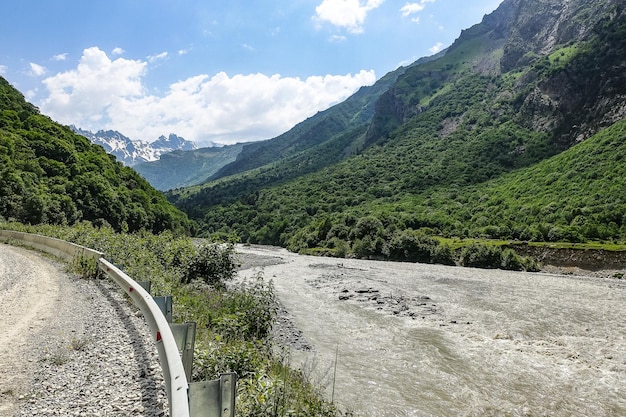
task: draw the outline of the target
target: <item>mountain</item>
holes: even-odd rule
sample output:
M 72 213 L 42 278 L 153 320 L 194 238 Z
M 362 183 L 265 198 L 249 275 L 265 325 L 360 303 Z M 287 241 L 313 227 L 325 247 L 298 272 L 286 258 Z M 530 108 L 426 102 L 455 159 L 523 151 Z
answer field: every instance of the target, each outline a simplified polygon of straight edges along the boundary
M 132 166 L 157 189 L 167 190 L 200 184 L 210 179 L 216 179 L 240 172 L 252 170 L 277 160 L 289 160 L 321 143 L 342 148 L 332 153 L 332 157 L 327 153 L 317 153 L 318 158 L 305 164 L 296 164 L 299 168 L 291 171 L 290 177 L 296 177 L 303 174 L 338 161 L 348 156 L 359 149 L 358 144 L 351 149 L 345 149 L 341 144 L 346 141 L 342 136 L 344 131 L 356 128 L 364 128 L 374 115 L 374 105 L 377 99 L 407 68 L 403 67 L 388 74 L 371 87 L 363 87 L 346 101 L 315 115 L 300 123 L 289 131 L 271 140 L 236 144 L 219 148 L 204 148 L 188 151 L 164 154 L 156 161 L 138 163 Z M 417 62 L 424 62 L 434 59 L 430 56 Z M 281 181 L 288 177 L 283 175 Z
M 301 122 L 287 132 L 273 139 L 245 144 L 235 161 L 223 167 L 213 175 L 212 180 L 257 168 L 287 158 L 292 157 L 319 145 L 339 139 L 347 132 L 363 128 L 369 124 L 375 112 L 375 104 L 378 98 L 410 67 L 434 60 L 444 52 L 432 57 L 423 58 L 408 67 L 401 67 L 385 75 L 372 86 L 361 88 L 346 100 Z M 341 149 L 330 160 L 326 154 L 322 159 L 317 160 L 313 163 L 317 168 L 331 164 L 340 160 L 362 148 L 357 142 Z
M 158 160 L 161 155 L 178 150 L 192 150 L 197 149 L 196 144 L 174 134 L 170 134 L 168 137 L 162 136 L 152 143 L 139 140 L 132 140 L 117 131 L 109 130 L 107 131 L 101 130 L 95 133 L 72 126 L 69 127 L 75 132 L 89 139 L 92 143 L 100 145 L 109 153 L 116 156 L 116 158 L 126 166 L 133 166 L 138 163 Z
M 163 191 L 202 183 L 217 172 L 222 167 L 234 161 L 241 151 L 245 144 L 241 143 L 233 145 L 227 145 L 219 147 L 211 147 L 192 150 L 178 150 L 168 153 L 162 154 L 159 159 L 155 161 L 138 163 L 133 166 L 135 170 L 150 182 L 152 186 Z
M 237 233 L 244 241 L 282 245 L 292 249 L 384 257 L 403 252 L 399 248 L 419 246 L 420 236 L 475 237 L 545 241 L 626 240 L 626 177 L 619 175 L 625 156 L 624 119 L 626 115 L 626 19 L 622 0 L 504 0 L 498 9 L 467 30 L 443 53 L 390 73 L 373 86 L 361 90 L 344 102 L 305 121 L 283 135 L 262 143 L 245 146 L 237 160 L 221 169 L 205 184 L 167 192 L 168 199 L 198 222 L 201 233 Z
M 172 206 L 161 193 L 152 187 L 132 169 L 124 166 L 100 146 L 93 144 L 86 138 L 44 116 L 4 79 L 0 76 L 0 220 L 17 221 L 28 224 L 73 224 L 87 220 L 97 225 L 109 225 L 117 231 L 126 230 L 130 231 L 149 230 L 156 232 L 169 230 L 179 233 L 191 233 L 192 225 L 187 216 Z

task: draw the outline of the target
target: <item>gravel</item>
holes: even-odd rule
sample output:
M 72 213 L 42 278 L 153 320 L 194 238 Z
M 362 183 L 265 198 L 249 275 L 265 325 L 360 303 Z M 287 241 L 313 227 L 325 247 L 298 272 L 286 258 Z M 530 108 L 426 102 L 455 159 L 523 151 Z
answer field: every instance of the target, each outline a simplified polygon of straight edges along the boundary
M 0 405 L 0 416 L 169 416 L 165 386 L 156 348 L 145 320 L 115 284 L 107 280 L 86 280 L 64 273 L 63 265 L 24 249 L 0 245 L 0 295 L 4 300 L 8 294 L 12 303 L 8 311 L 36 311 L 32 317 L 14 313 L 17 323 L 0 325 L 2 332 L 20 327 L 21 331 L 13 331 L 9 340 L 3 339 L 5 345 L 20 349 L 3 349 L 0 353 Z M 29 287 L 36 287 L 40 281 L 46 282 L 46 290 L 31 291 Z M 32 299 L 39 297 L 34 304 Z M 14 366 L 6 367 L 11 362 Z

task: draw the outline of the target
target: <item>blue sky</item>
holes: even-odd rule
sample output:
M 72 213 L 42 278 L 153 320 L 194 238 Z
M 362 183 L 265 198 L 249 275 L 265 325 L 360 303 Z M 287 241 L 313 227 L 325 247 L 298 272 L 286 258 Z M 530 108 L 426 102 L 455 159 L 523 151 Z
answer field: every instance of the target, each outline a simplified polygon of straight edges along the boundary
M 63 124 L 74 124 L 87 130 L 114 129 L 132 138 L 151 142 L 164 134 L 175 133 L 201 145 L 211 141 L 223 144 L 272 138 L 305 119 L 345 99 L 363 85 L 370 85 L 389 71 L 449 46 L 461 32 L 482 20 L 484 15 L 495 10 L 502 0 L 118 0 L 21 0 L 5 5 L 0 29 L 0 74 L 46 114 Z

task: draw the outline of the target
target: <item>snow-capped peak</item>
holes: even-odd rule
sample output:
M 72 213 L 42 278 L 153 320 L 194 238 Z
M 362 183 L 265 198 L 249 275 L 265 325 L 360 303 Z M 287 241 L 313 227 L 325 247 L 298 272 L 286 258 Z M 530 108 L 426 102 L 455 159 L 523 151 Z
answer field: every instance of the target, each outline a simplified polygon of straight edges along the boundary
M 141 162 L 157 161 L 162 154 L 169 153 L 178 150 L 193 150 L 198 148 L 194 143 L 172 133 L 168 137 L 162 136 L 152 143 L 140 140 L 133 140 L 116 131 L 108 130 L 107 131 L 101 130 L 95 133 L 81 129 L 71 124 L 70 128 L 75 132 L 89 139 L 92 143 L 100 145 L 109 153 L 115 156 L 121 162 L 125 165 L 131 166 Z

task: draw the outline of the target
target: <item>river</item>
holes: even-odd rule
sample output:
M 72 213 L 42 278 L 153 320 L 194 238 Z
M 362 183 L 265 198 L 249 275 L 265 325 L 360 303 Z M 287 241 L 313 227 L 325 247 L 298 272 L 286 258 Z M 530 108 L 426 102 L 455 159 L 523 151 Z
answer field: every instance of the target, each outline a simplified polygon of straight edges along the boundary
M 363 416 L 626 416 L 626 282 L 620 279 L 476 269 L 435 265 L 327 258 L 297 255 L 280 248 L 238 245 L 242 266 L 238 276 L 245 278 L 261 272 L 266 278 L 273 280 L 277 295 L 310 349 L 291 348 L 290 361 L 312 375 L 340 408 Z

